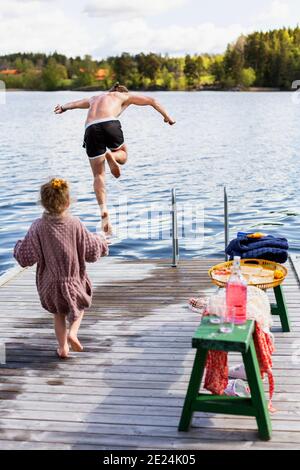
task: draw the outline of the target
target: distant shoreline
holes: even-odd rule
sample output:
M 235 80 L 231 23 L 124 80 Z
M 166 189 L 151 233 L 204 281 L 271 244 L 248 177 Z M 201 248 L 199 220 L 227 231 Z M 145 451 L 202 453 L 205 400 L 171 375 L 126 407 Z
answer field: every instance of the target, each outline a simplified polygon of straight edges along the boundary
M 88 54 L 71 57 L 57 51 L 45 53 L 41 51 L 30 52 L 18 51 L 8 54 L 0 55 L 0 80 L 5 83 L 7 88 L 37 91 L 82 91 L 97 92 L 109 89 L 118 81 L 133 91 L 149 92 L 156 91 L 183 91 L 264 92 L 292 91 L 292 83 L 300 79 L 300 26 L 285 27 L 254 31 L 241 35 L 229 43 L 224 51 L 216 53 L 183 52 L 179 55 L 171 55 L 166 52 L 147 52 L 142 50 L 131 53 L 121 50 L 118 54 L 94 58 Z
M 136 92 L 173 92 L 191 92 L 189 93 L 198 92 L 210 91 L 215 92 L 233 92 L 250 93 L 248 92 L 257 93 L 268 92 L 272 93 L 277 92 L 288 92 L 293 90 L 283 90 L 279 88 L 265 87 L 251 87 L 246 89 L 240 88 L 232 88 L 228 89 L 213 87 L 204 87 L 200 89 L 175 90 L 153 89 L 143 89 L 135 90 L 133 89 L 129 91 Z M 44 92 L 49 93 L 69 91 L 80 92 L 101 92 L 106 91 L 101 89 L 95 89 L 95 86 L 90 88 L 69 89 L 55 90 L 52 91 L 48 90 L 39 90 L 37 89 L 33 90 L 29 89 L 13 88 L 8 88 L 4 91 L 11 92 Z

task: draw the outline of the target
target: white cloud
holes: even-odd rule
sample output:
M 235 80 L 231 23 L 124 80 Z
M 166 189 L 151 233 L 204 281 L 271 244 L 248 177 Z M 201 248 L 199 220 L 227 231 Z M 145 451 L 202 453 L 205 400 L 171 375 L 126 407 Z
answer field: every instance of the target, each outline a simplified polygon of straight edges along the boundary
M 0 15 L 1 21 L 0 36 L 1 54 L 21 51 L 34 52 L 52 52 L 56 50 L 69 55 L 85 54 L 89 50 L 91 41 L 89 35 L 83 26 L 77 21 L 66 16 L 62 10 L 51 1 L 39 0 L 22 1 L 22 6 L 20 9 L 20 0 L 1 0 L 1 11 Z M 102 37 L 98 37 L 98 45 Z
M 34 0 L 27 1 L 17 0 L 8 1 L 6 0 L 1 1 L 0 18 L 11 18 L 20 17 L 24 14 L 27 15 L 34 14 L 36 11 L 38 6 L 38 2 Z
M 280 0 L 274 0 L 269 6 L 269 8 L 263 11 L 259 16 L 259 20 L 262 21 L 283 20 L 288 20 L 290 17 L 290 7 L 287 3 Z
M 131 17 L 141 17 L 144 15 L 153 15 L 173 9 L 186 3 L 186 0 L 105 0 L 107 1 L 99 0 L 90 0 L 85 7 L 84 11 L 91 17 Z
M 136 19 L 128 21 L 119 21 L 112 26 L 108 35 L 107 42 L 112 50 L 111 53 L 119 53 L 124 51 L 132 53 L 143 52 L 166 52 L 176 55 L 188 53 L 207 52 L 212 53 L 219 52 L 223 52 L 228 43 L 236 39 L 243 32 L 248 32 L 240 25 L 233 25 L 226 27 L 219 27 L 211 23 L 206 23 L 193 27 L 171 26 L 163 28 L 152 28 L 142 19 Z M 102 54 L 105 51 L 101 49 Z
M 284 24 L 294 24 L 299 16 L 296 2 L 293 10 L 288 0 L 267 0 L 268 7 L 252 18 L 249 14 L 247 24 L 251 23 L 251 27 L 245 27 L 241 24 L 217 25 L 213 22 L 204 22 L 191 26 L 181 24 L 180 11 L 169 20 L 167 15 L 184 4 L 193 16 L 193 1 L 186 0 L 81 0 L 77 3 L 73 0 L 0 0 L 0 36 L 1 54 L 22 51 L 37 51 L 52 52 L 56 50 L 67 55 L 78 55 L 91 54 L 97 57 L 104 57 L 126 51 L 132 53 L 153 51 L 175 55 L 206 52 L 213 53 L 224 51 L 228 43 L 234 41 L 242 33 L 247 33 L 259 28 L 266 29 Z

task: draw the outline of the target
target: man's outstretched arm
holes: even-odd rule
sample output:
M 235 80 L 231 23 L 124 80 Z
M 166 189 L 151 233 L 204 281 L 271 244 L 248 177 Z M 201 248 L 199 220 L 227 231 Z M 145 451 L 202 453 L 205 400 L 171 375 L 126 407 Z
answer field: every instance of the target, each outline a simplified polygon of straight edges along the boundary
M 170 124 L 171 125 L 175 124 L 175 121 L 171 118 L 167 112 L 160 103 L 153 98 L 151 97 L 139 95 L 129 95 L 127 102 L 129 106 L 131 104 L 142 106 L 151 106 L 163 116 L 165 122 Z
M 60 114 L 68 110 L 77 109 L 88 109 L 90 106 L 90 100 L 88 99 L 84 99 L 80 100 L 67 103 L 63 105 L 59 105 L 59 104 L 55 107 L 54 111 L 56 114 Z

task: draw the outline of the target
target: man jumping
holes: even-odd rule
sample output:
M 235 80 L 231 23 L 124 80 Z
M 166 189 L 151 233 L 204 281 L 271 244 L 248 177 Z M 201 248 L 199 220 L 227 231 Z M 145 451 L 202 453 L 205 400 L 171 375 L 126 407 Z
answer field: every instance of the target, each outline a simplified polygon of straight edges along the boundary
M 127 160 L 127 148 L 125 144 L 121 124 L 118 118 L 123 111 L 130 105 L 151 106 L 163 116 L 165 122 L 171 125 L 175 124 L 164 108 L 152 97 L 131 94 L 126 87 L 117 83 L 107 92 L 99 95 L 65 104 L 56 106 L 54 112 L 60 114 L 68 110 L 77 109 L 89 109 L 85 125 L 85 130 L 83 147 L 85 147 L 93 173 L 94 179 L 94 189 L 100 209 L 102 221 L 102 228 L 108 236 L 112 232 L 107 208 L 105 179 L 105 160 L 108 164 L 111 172 L 118 179 L 121 174 L 119 165 L 125 164 Z

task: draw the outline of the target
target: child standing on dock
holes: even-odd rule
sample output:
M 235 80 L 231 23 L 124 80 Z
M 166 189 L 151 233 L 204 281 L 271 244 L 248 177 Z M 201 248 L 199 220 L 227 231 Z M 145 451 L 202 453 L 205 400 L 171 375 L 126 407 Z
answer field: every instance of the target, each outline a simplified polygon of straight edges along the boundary
M 14 256 L 22 267 L 32 266 L 37 262 L 36 283 L 42 306 L 48 311 L 54 315 L 54 321 L 55 331 L 58 342 L 57 354 L 62 359 L 67 358 L 69 353 L 69 344 L 74 351 L 81 352 L 83 348 L 77 337 L 78 332 L 84 313 L 84 309 L 90 307 L 92 296 L 92 286 L 86 271 L 85 262 L 96 262 L 100 257 L 108 254 L 108 247 L 105 239 L 88 231 L 78 218 L 71 216 L 68 212 L 70 201 L 69 185 L 65 180 L 55 178 L 41 187 L 41 202 L 45 210 L 44 215 L 33 223 L 23 241 L 19 240 L 14 248 Z M 70 325 L 69 332 L 67 328 L 66 318 L 68 318 Z

